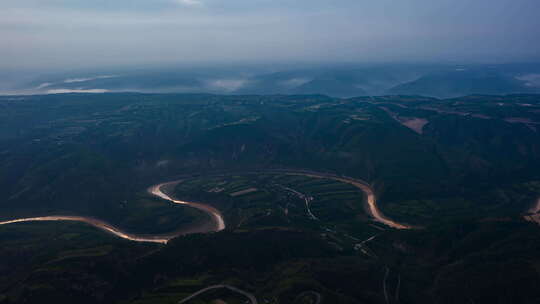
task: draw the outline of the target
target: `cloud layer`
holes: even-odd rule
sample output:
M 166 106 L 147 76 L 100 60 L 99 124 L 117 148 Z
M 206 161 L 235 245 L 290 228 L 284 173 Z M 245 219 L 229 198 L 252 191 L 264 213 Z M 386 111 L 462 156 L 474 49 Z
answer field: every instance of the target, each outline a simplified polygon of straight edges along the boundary
M 64 68 L 121 65 L 182 63 L 309 62 L 360 62 L 417 61 L 476 62 L 527 61 L 540 59 L 540 19 L 537 15 L 540 10 L 540 2 L 536 0 L 407 0 L 401 1 L 387 0 L 369 1 L 347 0 L 336 1 L 318 0 L 117 0 L 69 0 L 3 0 L 0 4 L 0 68 Z

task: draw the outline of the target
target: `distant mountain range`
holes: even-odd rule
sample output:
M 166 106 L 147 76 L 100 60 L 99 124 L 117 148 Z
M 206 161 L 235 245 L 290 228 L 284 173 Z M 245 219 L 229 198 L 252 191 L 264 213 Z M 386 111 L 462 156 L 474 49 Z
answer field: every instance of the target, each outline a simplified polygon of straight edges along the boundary
M 496 71 L 457 69 L 453 71 L 429 74 L 421 77 L 413 81 L 398 85 L 387 91 L 391 95 L 420 95 L 447 98 L 475 94 L 491 94 L 496 95 L 514 93 L 532 93 L 539 92 L 540 87 L 528 85 L 528 82 L 519 78 L 519 76 L 506 74 Z
M 203 93 L 226 94 L 320 94 L 335 97 L 371 96 L 386 95 L 419 95 L 442 98 L 448 98 L 472 94 L 540 93 L 540 64 L 474 65 L 427 65 L 395 64 L 395 65 L 351 66 L 295 67 L 291 68 L 283 67 L 194 68 L 178 67 L 134 69 L 114 69 L 48 74 L 40 74 L 32 78 L 26 76 L 18 83 L 14 84 L 12 79 L 1 82 L 10 84 L 8 88 L 1 88 L 1 92 L 31 94 L 82 92 L 98 93 L 107 92 Z

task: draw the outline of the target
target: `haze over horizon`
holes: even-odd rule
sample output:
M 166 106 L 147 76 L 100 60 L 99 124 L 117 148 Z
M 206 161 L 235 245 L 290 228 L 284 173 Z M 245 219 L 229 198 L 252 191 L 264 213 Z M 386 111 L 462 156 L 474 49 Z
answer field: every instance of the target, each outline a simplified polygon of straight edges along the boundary
M 138 0 L 96 1 L 28 0 L 24 1 L 6 0 L 0 4 L 0 36 L 3 46 L 0 50 L 0 69 L 55 69 L 101 67 L 124 65 L 206 64 L 217 63 L 240 64 L 282 62 L 361 62 L 467 62 L 494 63 L 540 61 L 539 18 L 540 1 L 532 0 L 491 0 L 467 1 L 463 0 L 419 1 L 325 1 L 321 0 L 301 1 L 238 0 L 230 1 L 208 0 Z

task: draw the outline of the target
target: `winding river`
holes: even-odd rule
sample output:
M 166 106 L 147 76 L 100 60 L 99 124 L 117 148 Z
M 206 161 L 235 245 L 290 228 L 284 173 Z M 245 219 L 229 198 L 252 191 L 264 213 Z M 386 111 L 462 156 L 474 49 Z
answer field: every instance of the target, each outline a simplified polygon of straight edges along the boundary
M 151 187 L 147 190 L 150 194 L 175 204 L 183 205 L 203 211 L 210 216 L 210 222 L 204 223 L 192 228 L 183 229 L 169 234 L 152 235 L 136 234 L 126 232 L 112 224 L 105 221 L 90 217 L 82 216 L 70 216 L 56 215 L 15 219 L 0 222 L 0 225 L 28 222 L 57 221 L 68 221 L 85 223 L 124 239 L 139 242 L 159 243 L 165 244 L 170 240 L 179 236 L 196 233 L 204 233 L 217 232 L 225 229 L 226 225 L 223 216 L 219 210 L 211 206 L 206 204 L 176 200 L 166 193 L 165 188 L 171 188 L 182 181 L 174 181 L 159 184 Z M 413 227 L 400 223 L 396 222 L 385 216 L 379 209 L 376 203 L 376 197 L 373 190 L 367 183 L 356 179 L 328 174 L 319 173 L 307 171 L 283 171 L 278 173 L 290 175 L 300 175 L 315 178 L 324 178 L 331 179 L 352 185 L 364 192 L 366 196 L 366 209 L 371 217 L 376 221 L 389 227 L 396 229 L 410 229 Z
M 175 181 L 160 184 L 150 187 L 147 191 L 155 196 L 171 202 L 175 204 L 179 204 L 198 209 L 208 214 L 211 218 L 211 223 L 206 223 L 202 224 L 197 227 L 180 230 L 169 234 L 151 235 L 134 234 L 126 232 L 119 228 L 105 221 L 90 217 L 80 216 L 65 216 L 59 215 L 36 217 L 16 219 L 0 222 L 0 225 L 27 222 L 56 221 L 69 221 L 85 223 L 124 239 L 139 242 L 158 243 L 165 244 L 170 240 L 179 236 L 195 233 L 205 233 L 221 231 L 225 229 L 225 223 L 222 215 L 219 210 L 209 205 L 198 203 L 182 201 L 174 199 L 164 192 L 163 188 L 175 185 L 181 181 Z
M 366 197 L 367 210 L 370 216 L 376 221 L 389 227 L 396 229 L 412 229 L 413 227 L 408 225 L 396 222 L 385 216 L 379 209 L 376 202 L 376 197 L 372 188 L 366 182 L 356 179 L 328 174 L 319 173 L 311 172 L 287 172 L 284 174 L 291 175 L 298 175 L 310 177 L 315 178 L 323 178 L 330 179 L 353 185 L 360 190 L 365 193 Z

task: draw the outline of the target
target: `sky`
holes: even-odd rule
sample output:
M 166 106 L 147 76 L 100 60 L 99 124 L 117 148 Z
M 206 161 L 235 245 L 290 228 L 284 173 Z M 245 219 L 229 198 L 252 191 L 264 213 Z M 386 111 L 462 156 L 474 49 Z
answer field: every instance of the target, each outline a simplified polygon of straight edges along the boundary
M 303 62 L 441 62 L 488 63 L 540 61 L 540 0 L 266 0 L 0 0 L 0 69 L 88 67 L 104 67 L 112 65 L 165 64 L 176 63 L 181 64 Z

